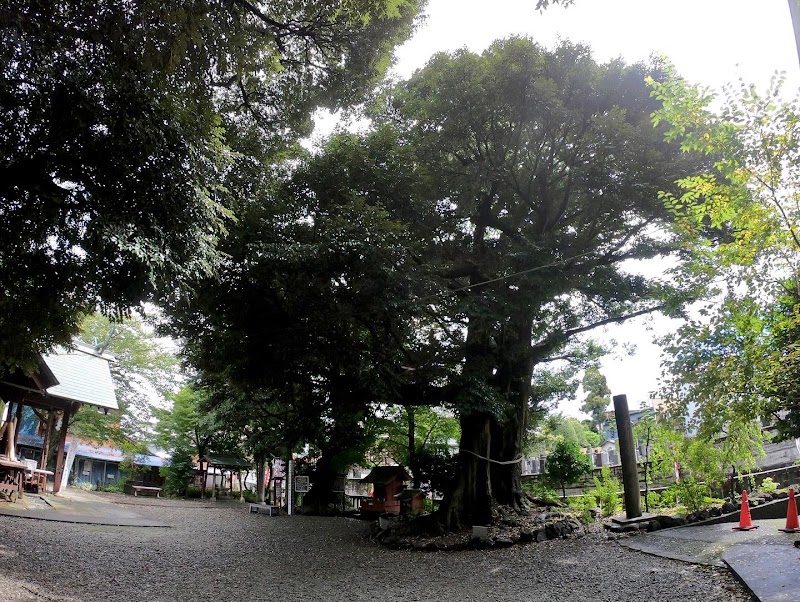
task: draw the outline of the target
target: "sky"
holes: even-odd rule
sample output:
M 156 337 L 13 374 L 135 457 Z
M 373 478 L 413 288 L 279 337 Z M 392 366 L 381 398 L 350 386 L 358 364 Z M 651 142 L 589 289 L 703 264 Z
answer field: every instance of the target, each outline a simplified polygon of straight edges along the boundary
M 677 72 L 690 81 L 720 91 L 726 83 L 737 84 L 739 79 L 765 89 L 775 72 L 786 72 L 785 95 L 793 95 L 800 83 L 800 70 L 787 0 L 576 0 L 570 8 L 555 6 L 541 12 L 535 10 L 536 0 L 429 0 L 425 20 L 411 40 L 397 50 L 393 75 L 404 79 L 423 66 L 434 53 L 466 47 L 479 53 L 497 39 L 513 35 L 528 36 L 547 47 L 553 47 L 560 39 L 584 43 L 591 47 L 596 60 L 604 62 L 620 57 L 629 62 L 646 61 L 653 53 L 664 55 L 676 66 Z M 660 370 L 660 349 L 652 343 L 653 335 L 664 335 L 677 328 L 679 322 L 661 317 L 650 317 L 611 328 L 596 336 L 604 341 L 617 340 L 620 349 L 635 344 L 634 355 L 613 354 L 602 360 L 601 371 L 606 377 L 613 395 L 626 394 L 631 407 L 637 407 L 657 389 Z M 583 393 L 579 390 L 576 400 L 560 404 L 559 410 L 568 415 L 584 417 L 579 410 Z M 323 135 L 328 128 L 323 121 L 319 129 Z

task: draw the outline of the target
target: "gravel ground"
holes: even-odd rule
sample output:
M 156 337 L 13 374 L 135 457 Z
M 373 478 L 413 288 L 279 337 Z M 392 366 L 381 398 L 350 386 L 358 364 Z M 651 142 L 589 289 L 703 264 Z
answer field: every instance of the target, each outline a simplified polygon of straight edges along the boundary
M 247 513 L 245 508 L 173 505 L 155 501 L 136 504 L 135 512 L 171 524 L 173 528 L 126 528 L 46 522 L 0 516 L 0 601 L 55 601 L 74 602 L 235 600 L 250 601 L 370 601 L 381 598 L 388 602 L 429 601 L 563 601 L 586 600 L 591 602 L 658 601 L 747 601 L 751 599 L 725 570 L 698 567 L 630 551 L 609 540 L 587 537 L 525 545 L 501 550 L 430 553 L 388 550 L 366 540 L 369 524 L 351 519 L 311 517 L 270 517 Z

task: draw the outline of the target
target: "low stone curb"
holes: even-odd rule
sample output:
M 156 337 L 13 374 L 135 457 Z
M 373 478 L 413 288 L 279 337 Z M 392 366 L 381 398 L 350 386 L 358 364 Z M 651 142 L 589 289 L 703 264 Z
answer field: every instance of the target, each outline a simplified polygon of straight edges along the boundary
M 472 538 L 466 541 L 461 541 L 450 543 L 435 541 L 411 541 L 393 533 L 392 525 L 385 529 L 381 529 L 377 522 L 372 525 L 370 539 L 392 549 L 405 549 L 424 552 L 451 551 L 459 551 L 475 549 L 485 550 L 490 549 L 505 549 L 516 545 L 547 541 L 553 539 L 562 539 L 570 536 L 583 534 L 584 526 L 575 518 L 569 517 L 550 521 L 536 528 L 523 527 L 519 532 L 512 535 L 506 534 L 499 534 L 486 539 Z
M 730 502 L 726 502 L 720 507 L 716 507 L 682 516 L 656 515 L 651 520 L 629 525 L 605 525 L 612 533 L 627 534 L 642 532 L 651 532 L 675 527 L 709 525 L 730 522 L 736 522 L 739 518 L 740 506 Z M 749 506 L 753 520 L 768 518 L 779 518 L 785 515 L 786 500 L 789 496 L 784 491 L 772 495 L 768 494 L 757 496 L 749 500 Z

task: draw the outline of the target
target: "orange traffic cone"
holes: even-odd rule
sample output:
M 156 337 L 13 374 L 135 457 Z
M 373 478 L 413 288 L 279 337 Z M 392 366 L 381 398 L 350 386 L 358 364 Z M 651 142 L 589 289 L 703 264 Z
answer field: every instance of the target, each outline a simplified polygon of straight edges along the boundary
M 758 528 L 758 526 L 753 525 L 750 514 L 747 495 L 747 491 L 743 489 L 739 525 L 738 527 L 733 527 L 734 530 L 750 530 Z
M 793 488 L 789 488 L 788 508 L 787 511 L 786 525 L 784 529 L 779 529 L 779 531 L 790 533 L 800 532 L 800 524 L 798 520 L 798 513 L 795 498 L 795 493 Z

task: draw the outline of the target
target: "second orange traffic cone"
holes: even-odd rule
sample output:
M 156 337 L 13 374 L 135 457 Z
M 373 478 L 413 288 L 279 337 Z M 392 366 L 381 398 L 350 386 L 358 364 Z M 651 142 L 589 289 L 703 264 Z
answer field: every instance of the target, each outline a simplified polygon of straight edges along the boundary
M 795 497 L 795 493 L 793 488 L 789 488 L 789 493 L 787 515 L 785 528 L 779 530 L 783 532 L 792 533 L 800 532 L 800 525 L 798 519 L 798 515 Z
M 758 528 L 758 526 L 753 525 L 751 518 L 750 513 L 747 495 L 747 491 L 743 489 L 740 515 L 740 519 L 738 527 L 733 527 L 734 530 L 750 530 Z

